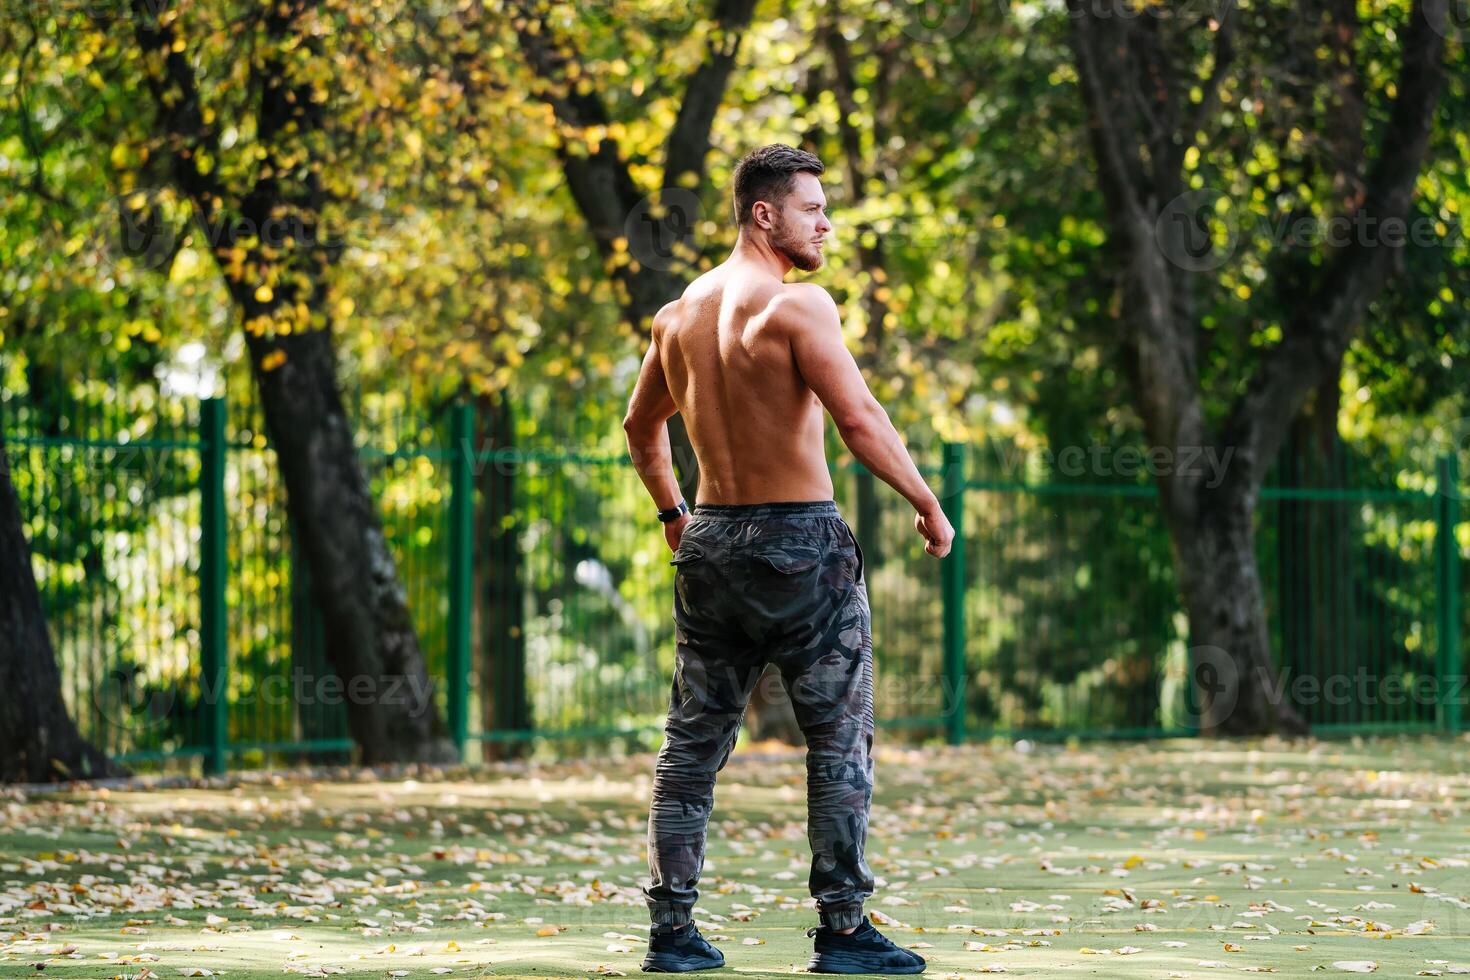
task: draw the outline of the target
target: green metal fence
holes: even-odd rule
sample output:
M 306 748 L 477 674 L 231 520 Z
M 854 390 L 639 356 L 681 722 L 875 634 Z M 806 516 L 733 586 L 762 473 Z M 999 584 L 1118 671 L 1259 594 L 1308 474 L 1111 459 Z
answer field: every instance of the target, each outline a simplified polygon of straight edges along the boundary
M 208 771 L 292 761 L 350 761 L 344 708 L 302 696 L 293 679 L 327 673 L 322 633 L 258 410 L 244 400 L 147 404 L 147 423 L 55 411 L 12 397 L 0 409 L 69 704 L 84 734 L 130 765 L 197 761 Z M 419 418 L 407 398 L 390 395 L 357 406 L 359 429 L 375 438 L 361 453 L 449 727 L 469 759 L 517 749 L 623 751 L 657 745 L 673 666 L 671 567 L 648 497 L 624 454 L 531 449 L 523 433 L 491 438 L 483 407 L 457 402 Z M 1006 447 L 945 445 L 926 473 L 959 532 L 952 554 L 940 562 L 923 553 L 910 507 L 850 462 L 833 465 L 835 492 L 865 551 L 872 609 L 879 721 L 891 738 L 959 741 L 987 737 L 1132 737 L 1188 733 L 1187 637 L 1156 493 L 1147 483 L 1088 480 L 1006 462 Z M 1459 534 L 1458 474 L 1447 456 L 1430 490 L 1363 485 L 1362 474 L 1279 473 L 1262 494 L 1258 543 L 1275 647 L 1287 680 L 1368 676 L 1341 700 L 1312 693 L 1298 705 L 1318 730 L 1460 730 L 1459 635 L 1465 624 L 1458 565 L 1470 540 Z

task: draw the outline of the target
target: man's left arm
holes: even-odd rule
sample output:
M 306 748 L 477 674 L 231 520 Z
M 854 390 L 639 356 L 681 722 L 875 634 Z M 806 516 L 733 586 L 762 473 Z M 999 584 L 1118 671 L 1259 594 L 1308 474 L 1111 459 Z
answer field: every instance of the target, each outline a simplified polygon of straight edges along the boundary
M 644 357 L 623 423 L 630 455 L 634 466 L 659 510 L 670 510 L 680 502 L 681 492 L 673 470 L 671 449 L 665 422 L 678 410 L 661 365 L 659 345 L 660 325 L 655 316 L 650 347 Z M 667 525 L 671 547 L 677 547 L 678 533 L 689 516 L 682 516 Z

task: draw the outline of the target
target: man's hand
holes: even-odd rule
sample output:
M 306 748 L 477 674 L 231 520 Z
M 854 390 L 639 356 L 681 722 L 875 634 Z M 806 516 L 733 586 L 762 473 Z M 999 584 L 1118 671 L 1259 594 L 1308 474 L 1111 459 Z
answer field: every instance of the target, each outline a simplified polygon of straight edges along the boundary
M 664 532 L 671 551 L 677 551 L 685 527 L 691 519 L 690 513 L 683 513 L 677 518 L 664 525 Z
M 915 515 L 915 528 L 926 540 L 925 551 L 937 558 L 942 558 L 949 553 L 954 535 L 954 529 L 941 508 L 937 504 Z

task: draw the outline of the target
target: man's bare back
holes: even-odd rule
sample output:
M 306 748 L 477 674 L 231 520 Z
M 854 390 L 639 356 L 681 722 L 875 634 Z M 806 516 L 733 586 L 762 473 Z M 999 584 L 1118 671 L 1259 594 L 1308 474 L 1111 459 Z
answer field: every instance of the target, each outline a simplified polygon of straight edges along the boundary
M 823 405 L 798 371 L 789 340 L 789 321 L 801 303 L 790 294 L 801 287 L 727 263 L 695 279 L 680 299 L 661 310 L 660 358 L 668 386 L 682 416 L 701 467 L 698 502 L 733 504 L 772 501 L 832 500 L 833 488 L 825 456 Z
M 817 172 L 794 172 L 784 188 L 768 187 L 769 196 L 737 201 L 737 210 L 747 216 L 734 252 L 724 263 L 702 275 L 652 319 L 652 338 L 623 423 L 635 467 L 662 511 L 679 503 L 665 423 L 676 411 L 681 414 L 700 467 L 698 504 L 748 504 L 832 500 L 833 486 L 825 457 L 823 408 L 830 414 L 844 443 L 868 470 L 901 493 L 916 508 L 915 529 L 926 539 L 925 551 L 939 558 L 948 552 L 954 531 L 882 407 L 872 395 L 843 339 L 837 305 L 820 284 L 783 281 L 792 268 L 814 271 L 822 266 L 824 238 L 831 229 Z M 676 548 L 686 515 L 665 523 L 669 545 Z

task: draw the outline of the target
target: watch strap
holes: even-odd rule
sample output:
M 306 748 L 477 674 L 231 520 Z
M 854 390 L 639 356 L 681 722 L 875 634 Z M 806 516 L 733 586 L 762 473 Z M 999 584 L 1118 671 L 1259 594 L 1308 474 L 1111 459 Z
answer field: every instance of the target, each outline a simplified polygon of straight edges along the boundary
M 676 519 L 682 514 L 689 513 L 689 508 L 685 500 L 681 499 L 677 505 L 666 510 L 658 510 L 658 516 L 659 522 L 667 523 Z

